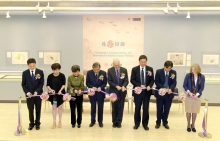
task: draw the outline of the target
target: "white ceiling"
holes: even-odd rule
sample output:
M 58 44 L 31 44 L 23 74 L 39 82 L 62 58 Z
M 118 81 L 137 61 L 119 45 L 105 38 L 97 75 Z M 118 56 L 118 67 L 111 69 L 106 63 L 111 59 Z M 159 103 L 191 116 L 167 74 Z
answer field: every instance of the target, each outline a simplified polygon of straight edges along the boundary
M 133 0 L 67 0 L 69 1 L 63 0 L 52 0 L 48 1 L 40 0 L 0 0 L 0 12 L 5 14 L 5 11 L 10 11 L 10 13 L 25 14 L 38 14 L 36 6 L 40 1 L 40 6 L 44 11 L 49 12 L 49 9 L 46 7 L 49 1 L 50 2 L 50 6 L 54 8 L 54 14 L 91 14 L 91 13 L 96 14 L 102 14 L 106 13 L 117 14 L 139 13 L 140 14 L 163 14 L 163 10 L 169 2 L 170 7 L 169 11 L 173 11 L 176 7 L 178 2 L 180 6 L 179 11 L 180 12 L 194 11 L 196 13 L 200 12 L 205 13 L 220 13 L 220 0 L 178 0 L 179 1 L 173 0 L 168 0 L 170 1 L 164 0 L 137 0 L 139 1 Z

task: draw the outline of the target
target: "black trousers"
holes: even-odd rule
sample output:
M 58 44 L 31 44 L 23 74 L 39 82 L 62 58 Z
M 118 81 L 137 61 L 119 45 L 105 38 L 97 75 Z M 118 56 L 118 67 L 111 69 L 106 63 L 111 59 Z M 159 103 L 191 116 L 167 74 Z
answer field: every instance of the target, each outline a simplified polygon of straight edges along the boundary
M 143 90 L 142 93 L 138 94 L 140 95 L 135 94 L 134 97 L 135 108 L 134 117 L 134 121 L 135 125 L 139 126 L 141 121 L 141 105 L 143 109 L 142 120 L 142 124 L 143 126 L 147 126 L 149 121 L 149 106 L 150 96 L 151 96 L 150 94 L 146 94 L 146 90 Z M 143 107 L 142 105 L 143 103 Z
M 41 101 L 40 97 L 34 97 L 30 98 L 27 98 L 27 105 L 29 113 L 29 121 L 30 121 L 29 125 L 32 126 L 37 125 L 35 126 L 40 126 L 41 122 L 40 124 L 41 109 L 41 105 L 42 99 Z M 35 122 L 34 119 L 34 105 L 35 107 L 35 113 L 36 111 L 35 116 L 36 114 Z
M 172 102 L 172 98 L 168 95 L 170 94 L 166 94 L 163 96 L 159 96 L 156 101 L 157 105 L 157 117 L 156 124 L 159 125 L 161 124 L 161 119 L 163 123 L 163 125 L 167 125 L 168 123 L 168 117 L 170 109 Z
M 100 97 L 96 95 L 88 97 L 90 98 L 91 108 L 91 123 L 95 123 L 96 121 L 96 105 L 98 105 L 98 122 L 101 123 L 103 122 L 103 113 L 104 101 L 104 97 Z
M 74 125 L 76 124 L 76 120 L 78 125 L 81 125 L 82 119 L 82 108 L 83 96 L 76 96 L 75 99 L 76 97 L 75 101 L 70 100 L 69 104 L 70 103 L 71 120 L 71 124 Z M 77 120 L 76 118 L 76 107 L 77 109 Z
M 121 124 L 122 122 L 123 117 L 124 105 L 125 97 L 120 97 L 114 102 L 112 102 L 112 120 L 113 124 Z

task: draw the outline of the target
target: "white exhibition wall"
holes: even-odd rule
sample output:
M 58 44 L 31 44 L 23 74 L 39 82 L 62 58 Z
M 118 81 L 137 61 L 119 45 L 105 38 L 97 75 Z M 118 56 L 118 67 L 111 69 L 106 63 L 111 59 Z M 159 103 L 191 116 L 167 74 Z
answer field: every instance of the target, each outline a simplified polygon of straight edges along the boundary
M 12 19 L 7 19 L 2 15 L 0 18 L 0 57 L 1 55 L 0 64 L 0 71 L 5 70 L 23 70 L 27 69 L 27 65 L 11 65 L 11 58 L 6 58 L 6 52 L 11 51 L 28 51 L 30 57 L 36 58 L 38 68 L 43 69 L 45 73 L 45 79 L 51 71 L 50 65 L 43 65 L 43 59 L 39 58 L 38 52 L 45 51 L 61 51 L 61 58 L 62 72 L 68 77 L 71 73 L 70 67 L 74 64 L 83 65 L 83 15 L 51 15 L 46 19 L 42 19 L 41 16 L 31 15 L 15 15 L 10 18 Z M 220 19 L 218 15 L 191 15 L 191 19 L 185 19 L 186 15 L 178 14 L 176 15 L 172 14 L 168 15 L 160 14 L 152 14 L 148 15 L 144 15 L 145 22 L 144 33 L 144 54 L 146 54 L 148 58 L 148 65 L 153 67 L 155 72 L 158 68 L 162 68 L 165 61 L 166 61 L 168 52 L 185 52 L 192 55 L 192 63 L 195 62 L 202 64 L 202 54 L 207 53 L 216 53 L 220 54 L 220 42 L 219 38 L 220 32 Z M 19 95 L 24 96 L 23 92 L 21 88 L 20 81 L 0 81 L 0 100 L 16 100 Z M 219 84 L 206 84 L 203 98 L 209 98 L 211 103 L 220 104 L 220 95 L 216 92 L 220 90 Z M 189 66 L 179 67 L 173 67 L 177 72 L 177 87 L 179 88 L 179 92 L 183 92 L 182 84 L 185 75 L 189 70 Z M 219 66 L 207 66 L 201 65 L 202 71 L 207 73 L 211 72 L 218 73 L 220 72 Z M 138 57 L 137 60 L 138 65 Z

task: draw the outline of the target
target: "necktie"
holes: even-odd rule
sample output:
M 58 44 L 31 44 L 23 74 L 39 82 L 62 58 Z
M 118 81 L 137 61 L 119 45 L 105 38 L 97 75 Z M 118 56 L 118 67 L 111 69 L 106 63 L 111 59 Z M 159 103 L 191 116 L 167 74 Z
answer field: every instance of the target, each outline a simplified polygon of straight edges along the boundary
M 95 73 L 96 81 L 98 80 L 98 75 L 99 74 Z
M 141 75 L 141 85 L 145 85 L 144 76 L 144 68 L 142 68 Z
M 167 71 L 166 73 L 164 86 L 168 89 L 169 87 L 168 81 L 169 77 Z
M 116 75 L 118 84 L 119 85 L 120 80 L 120 76 L 118 68 L 116 71 Z
M 33 83 L 35 78 L 33 71 L 30 72 L 32 72 L 31 76 L 32 78 Z

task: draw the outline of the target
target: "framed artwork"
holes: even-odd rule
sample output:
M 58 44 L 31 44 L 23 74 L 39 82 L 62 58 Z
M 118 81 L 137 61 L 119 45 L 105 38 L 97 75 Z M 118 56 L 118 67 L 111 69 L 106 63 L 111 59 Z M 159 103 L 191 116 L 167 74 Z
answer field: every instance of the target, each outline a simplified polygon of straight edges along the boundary
M 11 52 L 12 64 L 27 64 L 28 56 L 28 52 Z
M 186 64 L 186 53 L 167 53 L 167 59 L 171 61 L 172 61 L 174 66 L 185 66 Z
M 60 52 L 45 52 L 43 53 L 44 55 L 44 64 L 51 64 L 56 63 L 60 63 Z
M 202 64 L 205 65 L 219 65 L 219 55 L 216 54 L 210 55 L 203 54 L 202 59 L 203 59 Z

